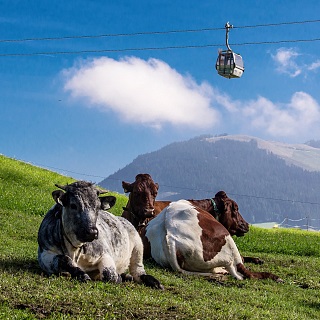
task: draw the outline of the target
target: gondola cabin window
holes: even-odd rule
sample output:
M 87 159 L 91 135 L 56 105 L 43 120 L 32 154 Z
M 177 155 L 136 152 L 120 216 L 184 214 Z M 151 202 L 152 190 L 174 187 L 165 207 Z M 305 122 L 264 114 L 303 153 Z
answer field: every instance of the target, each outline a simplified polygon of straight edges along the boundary
M 241 56 L 231 51 L 221 51 L 219 54 L 216 64 L 216 69 L 219 75 L 220 75 L 226 78 L 240 78 L 242 75 L 244 71 L 244 65 Z

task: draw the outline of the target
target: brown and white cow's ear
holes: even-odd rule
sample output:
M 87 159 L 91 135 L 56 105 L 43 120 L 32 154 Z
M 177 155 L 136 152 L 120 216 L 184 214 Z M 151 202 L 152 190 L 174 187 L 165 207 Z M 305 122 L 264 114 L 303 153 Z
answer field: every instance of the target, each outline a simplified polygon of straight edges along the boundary
M 99 197 L 101 204 L 101 209 L 103 210 L 107 210 L 114 206 L 116 202 L 116 197 L 112 196 L 102 196 L 104 197 Z
M 159 189 L 159 184 L 157 183 L 155 183 L 157 190 Z
M 219 198 L 224 199 L 228 198 L 227 193 L 226 195 L 225 191 L 220 191 L 216 193 L 215 198 Z
M 133 190 L 133 184 L 123 181 L 122 182 L 122 186 L 124 190 L 125 193 L 132 192 Z
M 65 193 L 61 190 L 56 190 L 52 192 L 52 196 L 56 203 L 57 203 L 61 205 L 63 205 L 61 198 L 64 194 Z

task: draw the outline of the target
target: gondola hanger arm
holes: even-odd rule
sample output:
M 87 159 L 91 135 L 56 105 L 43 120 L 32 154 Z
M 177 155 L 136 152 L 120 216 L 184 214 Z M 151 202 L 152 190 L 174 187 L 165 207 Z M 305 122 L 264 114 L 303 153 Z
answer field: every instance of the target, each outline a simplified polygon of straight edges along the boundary
M 226 30 L 226 45 L 228 50 L 231 51 L 232 51 L 229 45 L 229 41 L 228 43 L 229 37 L 229 30 L 234 27 L 233 26 L 232 24 L 231 26 L 229 22 L 227 22 L 225 26 Z

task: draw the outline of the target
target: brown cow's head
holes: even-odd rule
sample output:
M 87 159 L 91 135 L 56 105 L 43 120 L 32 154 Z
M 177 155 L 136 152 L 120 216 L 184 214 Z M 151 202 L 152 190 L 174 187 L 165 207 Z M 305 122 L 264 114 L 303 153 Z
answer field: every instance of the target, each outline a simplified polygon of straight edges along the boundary
M 128 202 L 126 207 L 124 210 L 123 216 L 129 220 L 136 228 L 148 218 L 153 217 L 154 211 L 154 207 L 155 199 L 157 195 L 159 186 L 158 184 L 154 182 L 149 174 L 138 174 L 136 177 L 135 182 L 131 183 L 126 182 L 122 180 L 122 186 L 125 192 L 130 192 Z
M 218 217 L 218 221 L 228 230 L 231 235 L 242 236 L 249 231 L 249 225 L 244 219 L 239 212 L 237 203 L 234 200 L 230 199 L 224 191 L 219 191 L 215 196 L 214 200 L 216 203 L 219 214 Z

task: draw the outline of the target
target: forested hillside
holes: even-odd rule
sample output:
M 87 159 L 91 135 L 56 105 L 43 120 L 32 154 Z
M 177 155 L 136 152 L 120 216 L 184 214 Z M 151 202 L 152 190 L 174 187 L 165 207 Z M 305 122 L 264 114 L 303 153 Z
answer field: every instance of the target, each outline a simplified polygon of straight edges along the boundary
M 294 222 L 294 225 L 306 225 L 319 228 L 319 215 L 320 173 L 306 171 L 299 167 L 287 165 L 285 161 L 271 153 L 257 147 L 257 143 L 254 139 L 249 142 L 243 142 L 231 140 L 219 140 L 213 143 L 208 141 L 203 137 L 198 137 L 188 141 L 173 143 L 157 151 L 139 156 L 133 162 L 101 182 L 102 186 L 122 193 L 121 180 L 132 181 L 137 173 L 149 173 L 160 186 L 158 199 L 176 200 L 183 198 L 192 198 L 197 199 L 213 197 L 217 191 L 223 190 L 238 203 L 242 214 L 251 223 L 255 223 L 272 221 L 280 223 L 287 217 L 293 220 L 304 220 Z

